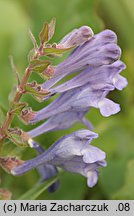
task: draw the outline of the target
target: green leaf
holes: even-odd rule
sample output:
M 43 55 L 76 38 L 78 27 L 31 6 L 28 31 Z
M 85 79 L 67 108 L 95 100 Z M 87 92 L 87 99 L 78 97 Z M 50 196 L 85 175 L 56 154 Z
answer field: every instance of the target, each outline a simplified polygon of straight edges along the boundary
M 7 135 L 8 139 L 12 141 L 14 143 L 20 147 L 29 147 L 28 140 L 30 138 L 28 134 L 22 131 L 21 129 L 17 128 L 10 128 L 9 130 L 8 128 Z
M 44 53 L 47 55 L 59 55 L 64 53 L 74 48 L 75 47 L 63 48 L 59 48 L 49 47 L 47 48 L 48 47 L 44 48 Z
M 9 56 L 10 60 L 10 62 L 13 73 L 15 73 L 16 79 L 19 86 L 20 83 L 19 72 L 18 71 L 15 64 L 12 56 Z
M 35 49 L 34 48 L 30 50 L 29 53 L 27 57 L 28 59 L 29 64 L 34 57 L 35 53 Z
M 35 95 L 48 95 L 49 93 L 49 92 L 41 87 L 41 85 L 35 84 L 35 86 L 32 86 L 32 83 L 28 83 L 26 86 L 26 90 L 27 92 L 32 94 Z
M 34 60 L 30 62 L 30 66 L 33 70 L 34 71 L 40 73 L 44 71 L 51 63 L 51 61 L 46 60 L 42 60 L 36 59 L 38 60 Z
M 38 46 L 35 38 L 31 30 L 29 28 L 29 35 L 34 46 L 34 50 L 37 50 L 38 48 Z
M 56 19 L 54 18 L 53 17 L 51 21 L 48 25 L 49 29 L 49 40 L 53 37 L 55 30 Z
M 48 23 L 44 23 L 43 27 L 39 35 L 39 37 L 41 44 L 43 44 L 49 40 L 49 38 L 48 34 L 49 28 Z
M 47 90 L 42 88 L 42 86 L 36 83 L 38 82 L 34 81 L 32 83 L 28 83 L 25 88 L 26 92 L 32 95 L 38 102 L 42 102 L 44 97 L 47 96 L 50 92 Z
M 14 98 L 16 93 L 17 87 L 18 86 L 14 86 L 8 96 L 8 100 L 9 104 L 12 104 Z
M 26 107 L 28 104 L 24 102 L 19 102 L 21 103 L 17 103 L 13 105 L 13 107 L 12 112 L 13 112 L 18 115 L 21 113 L 22 109 Z
M 54 17 L 49 24 L 46 22 L 45 22 L 41 31 L 39 35 L 39 37 L 41 44 L 43 44 L 47 42 L 53 37 L 55 30 L 56 19 Z
M 37 184 L 33 186 L 33 188 L 28 191 L 17 199 L 20 200 L 34 200 L 45 191 L 56 181 L 58 180 L 58 177 L 57 176 L 53 178 L 52 179 L 47 181 L 48 182 L 38 183 Z

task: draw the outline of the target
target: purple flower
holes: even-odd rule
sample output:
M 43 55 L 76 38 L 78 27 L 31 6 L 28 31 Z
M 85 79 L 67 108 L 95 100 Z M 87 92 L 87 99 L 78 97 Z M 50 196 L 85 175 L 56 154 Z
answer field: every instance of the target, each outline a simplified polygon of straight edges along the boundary
M 90 39 L 92 37 L 93 37 L 94 34 L 91 28 L 87 26 L 83 26 L 78 29 L 75 29 L 68 34 L 62 39 L 58 45 L 59 46 L 61 46 L 65 48 L 76 46 L 78 46 L 82 44 L 86 41 Z
M 50 88 L 49 91 L 50 91 L 52 95 L 57 93 L 61 93 L 84 85 L 87 83 L 89 83 L 90 87 L 95 90 L 98 89 L 98 90 L 106 86 L 111 85 L 119 90 L 122 90 L 127 84 L 127 79 L 118 74 L 127 67 L 125 65 L 125 64 L 119 60 L 109 65 L 104 65 L 100 67 L 96 68 L 89 67 L 77 75 L 73 78 L 53 88 Z
M 112 63 L 120 58 L 121 52 L 120 48 L 116 45 L 117 39 L 116 35 L 113 31 L 109 30 L 105 30 L 98 34 L 97 34 L 86 42 L 80 46 L 75 49 L 66 60 L 59 64 L 60 65 L 55 66 L 55 70 L 54 75 L 51 79 L 45 82 L 42 86 L 45 89 L 49 89 L 60 80 L 64 77 L 74 72 L 82 70 L 88 67 L 94 68 L 99 67 L 103 65 L 107 65 Z
M 41 165 L 37 167 L 37 171 L 38 171 L 41 177 L 40 182 L 44 182 L 44 181 L 48 180 L 57 175 L 58 171 L 56 167 L 52 165 L 48 165 L 48 164 L 46 165 Z M 30 139 L 29 141 L 29 145 L 36 150 L 36 151 L 39 155 L 45 152 L 45 149 L 36 142 L 34 140 Z M 49 192 L 55 192 L 58 188 L 60 183 L 58 179 L 57 181 L 52 184 L 48 189 Z
M 99 136 L 95 133 L 88 130 L 80 130 L 68 135 L 63 137 L 50 147 L 47 151 L 35 158 L 31 160 L 26 161 L 23 165 L 17 167 L 10 172 L 14 175 L 20 175 L 32 169 L 44 164 L 54 165 L 54 166 L 63 168 L 67 171 L 75 173 L 78 173 L 86 177 L 87 177 L 87 183 L 89 187 L 93 187 L 97 182 L 98 178 L 99 171 L 98 173 L 98 168 L 102 166 L 106 166 L 105 158 L 106 156 L 104 152 L 98 148 L 90 145 L 89 144 L 92 140 L 93 139 L 98 137 Z
M 86 42 L 82 45 L 76 48 L 65 61 L 58 65 L 55 69 L 55 73 L 53 78 L 45 82 L 43 85 L 44 88 L 49 89 L 50 94 L 44 99 L 47 99 L 53 95 L 57 93 L 62 93 L 59 97 L 49 105 L 35 114 L 30 123 L 35 123 L 39 121 L 47 118 L 51 118 L 46 122 L 36 130 L 43 129 L 40 133 L 53 130 L 57 130 L 61 128 L 65 128 L 69 127 L 77 121 L 79 121 L 79 116 L 85 112 L 87 113 L 90 107 L 99 108 L 102 115 L 107 117 L 120 111 L 120 106 L 112 101 L 106 98 L 108 93 L 116 88 L 122 90 L 127 84 L 127 80 L 118 73 L 125 69 L 125 64 L 119 60 L 121 52 L 119 48 L 116 43 L 117 42 L 117 38 L 115 33 L 109 30 L 105 30 L 91 38 Z M 79 71 L 78 75 L 62 84 L 52 87 L 56 83 L 65 76 L 75 71 Z M 69 111 L 72 118 L 65 123 L 64 121 L 69 115 Z M 64 41 L 68 40 L 69 36 Z
M 77 122 L 81 122 L 85 124 L 88 128 L 92 130 L 93 128 L 92 124 L 84 117 L 86 113 L 87 113 L 89 109 L 87 109 L 87 111 L 68 111 L 60 113 L 56 115 L 51 116 L 48 120 L 39 126 L 38 126 L 34 129 L 30 131 L 28 131 L 28 133 L 32 138 L 40 135 L 41 134 L 45 133 L 49 131 L 63 130 L 68 128 L 72 126 L 73 124 Z
M 60 114 L 64 112 L 80 112 L 87 111 L 91 107 L 99 108 L 102 115 L 107 117 L 120 111 L 120 106 L 112 101 L 106 98 L 107 94 L 111 91 L 117 88 L 121 91 L 127 84 L 127 80 L 119 74 L 125 67 L 124 63 L 119 60 L 110 65 L 105 65 L 95 69 L 87 69 L 80 74 L 73 78 L 72 80 L 68 81 L 52 90 L 55 91 L 62 92 L 60 96 L 56 99 L 49 105 L 44 108 L 36 113 L 34 117 L 31 121 L 31 124 L 47 118 Z M 69 89 L 71 85 L 72 89 Z

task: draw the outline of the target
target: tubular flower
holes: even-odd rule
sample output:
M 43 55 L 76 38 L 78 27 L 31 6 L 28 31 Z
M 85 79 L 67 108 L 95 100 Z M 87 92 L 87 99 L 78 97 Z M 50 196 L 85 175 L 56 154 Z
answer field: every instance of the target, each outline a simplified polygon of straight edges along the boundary
M 95 90 L 100 89 L 103 87 L 110 85 L 113 86 L 113 89 L 116 88 L 119 90 L 122 90 L 127 84 L 127 79 L 122 76 L 119 73 L 126 68 L 125 64 L 121 61 L 119 60 L 109 65 L 104 65 L 100 67 L 96 68 L 89 67 L 77 75 L 73 78 L 53 88 L 50 88 L 50 91 L 52 95 L 57 93 L 61 93 L 84 85 L 87 83 L 89 83 L 90 87 Z
M 68 34 L 62 39 L 58 45 L 60 47 L 66 48 L 76 46 L 78 46 L 82 44 L 88 40 L 92 37 L 93 37 L 94 34 L 91 28 L 87 26 L 83 26 L 78 29 L 75 29 Z
M 36 113 L 34 117 L 31 121 L 31 123 L 34 123 L 47 118 L 51 117 L 60 113 L 67 112 L 71 112 L 73 111 L 78 112 L 87 111 L 91 107 L 99 108 L 102 115 L 107 117 L 120 111 L 120 106 L 112 101 L 106 98 L 107 94 L 111 91 L 117 88 L 121 91 L 127 84 L 127 80 L 119 74 L 124 68 L 125 70 L 125 65 L 120 61 L 119 60 L 110 65 L 105 65 L 95 70 L 94 71 L 94 75 L 92 72 L 90 76 L 91 69 L 90 71 L 89 69 L 89 75 L 87 76 L 88 72 L 82 75 L 80 74 L 72 79 L 76 81 L 74 82 L 71 80 L 57 87 L 57 91 L 62 92 L 60 96 L 52 102 L 52 103 Z M 71 88 L 69 84 L 70 83 L 72 83 L 72 85 L 77 86 L 76 88 L 70 89 Z M 85 78 L 82 77 L 85 76 Z
M 54 77 L 47 81 L 43 84 L 43 88 L 49 89 L 50 94 L 46 99 L 57 93 L 61 93 L 60 97 L 43 109 L 37 112 L 33 118 L 29 123 L 34 123 L 47 118 L 51 117 L 60 113 L 84 111 L 92 107 L 99 108 L 102 115 L 107 117 L 120 111 L 120 106 L 117 104 L 106 98 L 106 96 L 108 93 L 116 88 L 122 90 L 127 84 L 127 80 L 119 74 L 126 67 L 124 63 L 119 60 L 121 53 L 120 48 L 116 45 L 117 39 L 115 33 L 109 30 L 106 30 L 94 36 L 84 43 L 76 48 L 65 61 L 60 64 L 55 68 L 55 72 Z M 52 87 L 56 83 L 65 76 L 76 71 L 80 71 L 78 75 L 62 84 Z M 69 124 L 72 125 L 73 121 Z
M 56 167 L 52 165 L 41 165 L 37 167 L 37 170 L 41 177 L 40 182 L 44 182 L 44 181 L 48 180 L 57 175 L 58 171 Z M 34 140 L 30 139 L 29 141 L 29 145 L 36 150 L 36 151 L 39 155 L 45 152 L 45 149 L 36 142 Z M 59 184 L 59 180 L 58 180 L 52 184 L 48 189 L 49 192 L 54 192 L 58 189 L 60 182 Z
M 40 135 L 47 132 L 51 131 L 62 130 L 66 129 L 70 127 L 75 123 L 77 122 L 81 122 L 87 126 L 88 128 L 92 130 L 93 128 L 92 124 L 84 117 L 88 110 L 86 111 L 67 111 L 60 113 L 56 115 L 51 116 L 48 120 L 39 126 L 38 126 L 34 129 L 28 132 L 28 133 L 32 138 Z
M 60 80 L 66 76 L 74 72 L 83 70 L 84 69 L 88 67 L 95 68 L 99 67 L 103 65 L 108 65 L 114 62 L 119 59 L 121 55 L 121 51 L 118 45 L 116 44 L 117 40 L 116 34 L 113 31 L 109 30 L 105 30 L 100 33 L 95 35 L 92 37 L 87 41 L 81 45 L 76 48 L 69 56 L 66 60 L 61 63 L 54 68 L 54 74 L 52 78 L 44 83 L 42 86 L 45 89 L 49 89 L 54 85 Z
M 97 182 L 98 178 L 99 171 L 98 173 L 98 168 L 102 166 L 106 166 L 105 158 L 106 156 L 104 152 L 98 148 L 90 145 L 89 144 L 92 140 L 93 139 L 98 137 L 99 136 L 95 133 L 88 130 L 80 130 L 68 135 L 63 137 L 55 143 L 46 151 L 42 154 L 35 158 L 31 160 L 26 161 L 23 165 L 19 166 L 12 170 L 10 171 L 14 175 L 20 175 L 32 169 L 44 164 L 53 165 L 57 167 L 60 167 L 67 171 L 75 173 L 78 173 L 86 177 L 87 177 L 87 183 L 89 187 L 93 187 Z

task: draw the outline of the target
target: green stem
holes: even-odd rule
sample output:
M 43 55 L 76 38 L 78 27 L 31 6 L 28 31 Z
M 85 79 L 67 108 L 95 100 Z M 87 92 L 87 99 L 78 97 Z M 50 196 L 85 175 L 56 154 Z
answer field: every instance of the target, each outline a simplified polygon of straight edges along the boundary
M 15 95 L 13 101 L 12 105 L 7 113 L 5 120 L 2 125 L 1 130 L 0 139 L 0 143 L 1 145 L 6 137 L 6 132 L 10 126 L 12 122 L 13 118 L 14 120 L 14 115 L 15 115 L 13 111 L 14 104 L 18 103 L 22 96 L 25 92 L 25 87 L 32 72 L 32 68 L 29 67 L 31 66 L 28 66 L 25 71 L 24 75 L 21 81 L 19 86 L 18 87 Z M 33 60 L 38 58 L 39 57 L 41 52 L 42 52 L 42 43 L 41 45 L 36 52 L 33 58 Z

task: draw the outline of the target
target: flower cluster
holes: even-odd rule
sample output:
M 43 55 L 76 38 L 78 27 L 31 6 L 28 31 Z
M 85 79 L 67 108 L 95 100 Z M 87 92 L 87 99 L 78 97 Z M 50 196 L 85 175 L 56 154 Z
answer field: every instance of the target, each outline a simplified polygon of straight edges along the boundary
M 47 131 L 62 129 L 69 127 L 77 121 L 81 121 L 82 122 L 91 129 L 92 129 L 91 123 L 84 117 L 91 107 L 99 108 L 102 115 L 107 117 L 120 111 L 120 106 L 112 101 L 106 98 L 107 94 L 111 91 L 115 89 L 122 90 L 127 84 L 127 80 L 119 74 L 120 72 L 126 68 L 125 64 L 120 60 L 119 60 L 121 52 L 119 47 L 116 44 L 117 39 L 115 34 L 111 30 L 106 30 L 96 35 L 82 45 L 77 47 L 64 62 L 55 67 L 55 74 L 52 79 L 45 82 L 42 86 L 50 92 L 49 96 L 43 98 L 46 99 L 57 93 L 61 93 L 60 96 L 49 105 L 44 108 L 36 113 L 29 123 L 35 123 L 44 119 L 48 119 L 45 123 L 31 131 L 29 133 L 32 137 L 36 136 Z M 53 85 L 66 75 L 78 71 L 79 71 L 78 75 L 62 84 L 56 86 L 52 88 Z
M 87 178 L 87 185 L 92 188 L 97 182 L 100 167 L 106 166 L 106 154 L 98 148 L 91 145 L 91 141 L 99 135 L 93 132 L 92 133 L 93 127 L 89 120 L 85 116 L 92 107 L 99 109 L 102 116 L 108 117 L 120 111 L 120 105 L 107 98 L 108 93 L 115 89 L 122 90 L 127 84 L 127 79 L 120 75 L 121 71 L 125 69 L 125 64 L 120 60 L 121 54 L 121 50 L 117 43 L 117 36 L 112 30 L 106 30 L 94 35 L 92 29 L 86 26 L 82 26 L 81 28 L 74 30 L 66 36 L 57 44 L 50 45 L 50 44 L 45 45 L 43 51 L 43 55 L 48 54 L 48 56 L 59 56 L 68 50 L 73 49 L 69 56 L 61 63 L 53 67 L 49 62 L 42 63 L 42 61 L 37 61 L 32 61 L 31 67 L 35 70 L 41 70 L 41 75 L 50 78 L 40 85 L 28 84 L 27 89 L 38 97 L 40 96 L 41 100 L 47 100 L 55 95 L 58 95 L 51 103 L 44 108 L 38 111 L 32 111 L 31 109 L 23 111 L 21 117 L 26 123 L 34 124 L 40 121 L 45 120 L 42 124 L 27 132 L 29 145 L 37 151 L 38 156 L 30 160 L 26 161 L 22 164 L 11 169 L 11 173 L 14 175 L 20 175 L 34 168 L 37 169 L 41 176 L 41 182 L 49 179 L 57 174 L 59 167 L 67 171 L 81 174 Z M 62 130 L 70 127 L 77 122 L 81 122 L 88 128 L 82 130 L 76 131 L 59 139 L 46 150 L 33 140 L 33 138 L 50 131 Z M 51 37 L 53 29 L 46 34 L 46 29 L 50 27 L 50 23 L 48 26 L 44 25 L 44 30 L 40 33 L 41 43 L 44 44 L 44 37 L 47 42 Z M 59 180 L 49 187 L 49 191 L 55 191 L 59 185 Z M 66 81 L 62 80 L 66 77 Z

